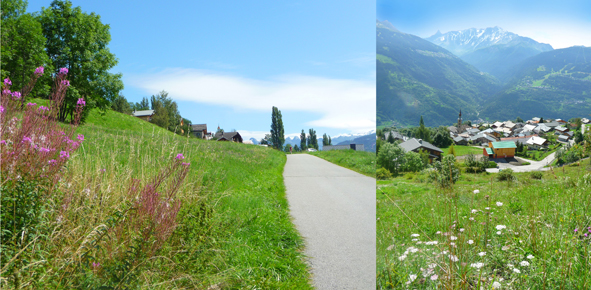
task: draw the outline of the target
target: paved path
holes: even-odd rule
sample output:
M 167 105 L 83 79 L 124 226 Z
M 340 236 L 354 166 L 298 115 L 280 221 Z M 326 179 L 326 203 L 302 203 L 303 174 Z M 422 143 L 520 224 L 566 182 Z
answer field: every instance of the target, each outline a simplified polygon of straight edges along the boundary
M 306 154 L 288 154 L 284 172 L 287 196 L 294 223 L 306 242 L 305 254 L 310 258 L 308 262 L 311 267 L 313 285 L 318 289 L 376 289 L 376 180 L 336 165 L 314 156 Z
M 525 165 L 517 166 L 507 163 L 497 163 L 499 168 L 486 169 L 487 172 L 493 172 L 491 173 L 499 172 L 499 169 L 502 169 L 509 168 L 516 172 L 544 171 L 549 170 L 549 167 L 543 167 L 550 164 L 554 161 L 555 152 L 549 155 L 541 161 L 535 161 L 522 158 L 518 157 L 514 157 L 517 159 L 524 160 L 531 163 L 530 165 Z

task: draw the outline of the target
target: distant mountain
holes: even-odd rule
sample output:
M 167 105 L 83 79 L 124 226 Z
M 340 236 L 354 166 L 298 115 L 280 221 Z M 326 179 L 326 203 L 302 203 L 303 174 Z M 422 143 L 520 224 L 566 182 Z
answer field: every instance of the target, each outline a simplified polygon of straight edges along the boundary
M 499 80 L 505 82 L 509 80 L 509 75 L 513 67 L 526 59 L 539 53 L 553 50 L 551 45 L 537 42 L 530 38 L 520 36 L 497 27 L 478 29 L 473 28 L 459 31 L 454 31 L 443 34 L 439 31 L 434 35 L 426 39 L 452 52 L 463 60 L 472 65 L 481 71 L 491 74 Z
M 338 143 L 334 143 L 332 144 L 340 145 L 359 144 L 363 144 L 366 152 L 367 151 L 372 152 L 376 152 L 376 134 L 375 132 L 371 134 L 358 137 L 351 140 L 344 141 L 337 144 Z
M 558 118 L 567 119 L 578 117 L 588 116 L 591 111 L 591 48 L 579 46 L 545 52 L 529 58 L 516 66 L 508 84 L 502 92 L 496 95 L 483 105 L 484 109 L 481 115 L 487 117 L 491 120 L 497 120 L 513 119 L 518 116 L 524 119 L 528 119 L 537 116 L 547 118 Z
M 366 136 L 372 134 L 375 136 L 375 130 L 371 130 L 371 131 L 365 133 L 353 134 L 342 134 L 335 136 L 331 136 L 331 143 L 334 144 L 338 144 L 338 143 L 347 141 L 352 140 L 359 137 Z M 283 144 L 290 144 L 293 146 L 298 145 L 298 148 L 299 147 L 301 143 L 301 139 L 297 136 L 292 136 L 294 137 L 289 137 L 285 138 L 285 143 Z M 324 138 L 320 137 L 318 139 L 319 149 L 322 149 L 323 145 L 322 144 L 323 139 Z M 375 139 L 374 142 L 375 144 Z
M 489 97 L 501 89 L 498 81 L 487 75 L 482 73 L 447 50 L 419 37 L 386 28 L 378 22 L 376 26 L 377 40 L 376 48 L 377 52 L 377 118 L 378 126 L 392 122 L 401 126 L 417 126 L 422 115 L 427 126 L 437 126 L 441 124 L 449 124 L 457 121 L 458 111 L 462 110 L 464 119 L 476 119 L 478 115 L 477 107 Z
M 252 138 L 248 139 L 252 141 L 254 145 L 258 145 L 259 143 L 259 141 L 258 140 L 254 138 Z

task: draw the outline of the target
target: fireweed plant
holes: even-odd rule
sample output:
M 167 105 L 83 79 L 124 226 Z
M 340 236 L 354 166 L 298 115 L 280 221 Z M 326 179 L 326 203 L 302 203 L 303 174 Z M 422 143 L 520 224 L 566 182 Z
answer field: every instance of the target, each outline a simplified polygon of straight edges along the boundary
M 126 192 L 113 204 L 102 197 L 101 181 L 105 173 L 104 169 L 96 176 L 86 178 L 68 169 L 68 161 L 73 158 L 88 140 L 81 134 L 74 134 L 86 103 L 82 98 L 78 100 L 72 122 L 68 124 L 58 123 L 57 117 L 69 86 L 67 78 L 68 68 L 62 68 L 55 74 L 53 90 L 47 106 L 26 102 L 25 98 L 45 70 L 40 66 L 35 71 L 28 85 L 20 92 L 12 92 L 10 79 L 3 80 L 0 106 L 1 200 L 0 287 L 26 288 L 47 287 L 55 289 L 62 288 L 92 288 L 103 287 L 119 289 L 137 286 L 137 276 L 143 265 L 158 253 L 177 226 L 177 216 L 182 203 L 175 197 L 188 173 L 190 164 L 185 162 L 183 154 L 178 154 L 155 176 L 147 179 L 144 185 L 139 179 L 130 179 Z M 91 211 L 101 213 L 96 221 L 81 221 L 79 216 L 90 216 Z M 82 192 L 74 190 L 81 187 L 86 187 Z M 93 193 L 101 193 L 98 198 Z

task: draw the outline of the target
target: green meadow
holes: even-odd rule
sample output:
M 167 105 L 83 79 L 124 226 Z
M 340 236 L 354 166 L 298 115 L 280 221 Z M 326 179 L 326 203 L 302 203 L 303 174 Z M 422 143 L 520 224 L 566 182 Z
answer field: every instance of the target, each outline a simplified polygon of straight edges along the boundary
M 589 160 L 542 173 L 512 173 L 513 178 L 502 181 L 497 179 L 498 175 L 486 173 L 472 174 L 464 173 L 452 188 L 444 190 L 427 181 L 426 174 L 417 173 L 377 182 L 377 289 L 590 289 L 591 285 L 591 168 Z
M 311 289 L 308 271 L 302 252 L 303 242 L 290 219 L 282 175 L 286 158 L 283 152 L 258 146 L 225 142 L 207 141 L 179 136 L 142 120 L 109 110 L 104 115 L 92 110 L 84 125 L 77 128 L 77 134 L 84 134 L 84 142 L 68 161 L 62 178 L 52 195 L 43 197 L 43 212 L 36 237 L 20 253 L 2 252 L 13 257 L 1 268 L 2 287 L 34 289 L 98 288 L 115 289 Z M 142 238 L 146 228 L 134 228 L 135 202 L 138 198 L 137 191 L 159 180 L 159 196 L 172 198 L 156 209 L 168 214 L 167 209 L 180 202 L 175 224 L 152 225 L 155 229 L 149 239 Z M 190 163 L 185 179 L 181 171 L 170 171 L 180 152 L 183 156 L 182 162 Z

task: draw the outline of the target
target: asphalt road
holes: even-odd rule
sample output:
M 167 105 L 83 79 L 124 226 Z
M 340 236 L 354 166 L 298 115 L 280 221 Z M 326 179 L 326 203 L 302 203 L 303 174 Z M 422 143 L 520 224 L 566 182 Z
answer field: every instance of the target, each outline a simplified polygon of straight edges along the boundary
M 291 213 L 294 223 L 306 242 L 305 253 L 309 258 L 308 262 L 311 268 L 313 285 L 318 289 L 376 289 L 376 180 L 336 165 L 314 156 L 306 154 L 288 154 L 283 175 Z
M 554 160 L 555 152 L 548 155 L 547 157 L 540 161 L 536 161 L 530 160 L 524 158 L 514 157 L 523 161 L 527 161 L 531 163 L 530 165 L 525 165 L 517 166 L 507 163 L 498 163 L 499 168 L 490 168 L 486 169 L 487 172 L 498 173 L 500 169 L 505 169 L 509 168 L 516 172 L 544 171 L 549 170 L 549 168 L 543 166 L 551 164 Z

